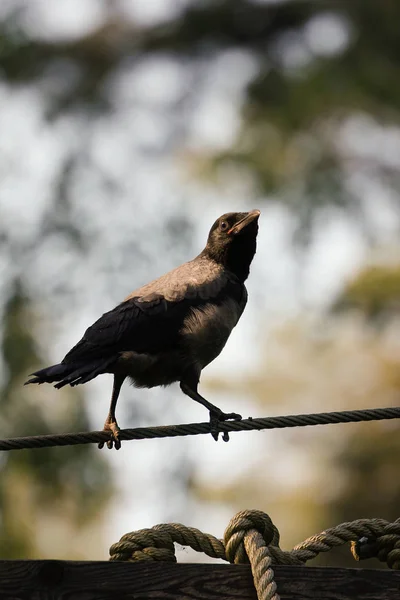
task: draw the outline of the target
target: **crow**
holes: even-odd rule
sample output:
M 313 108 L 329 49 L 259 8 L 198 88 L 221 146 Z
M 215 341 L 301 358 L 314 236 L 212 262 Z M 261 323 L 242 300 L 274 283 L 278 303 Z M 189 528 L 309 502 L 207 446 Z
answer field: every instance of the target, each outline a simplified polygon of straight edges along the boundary
M 107 447 L 120 449 L 119 428 L 115 415 L 116 405 L 122 384 L 127 377 L 138 388 L 150 388 L 179 382 L 182 392 L 208 409 L 210 414 L 211 434 L 218 440 L 218 422 L 230 419 L 240 420 L 241 416 L 234 413 L 225 413 L 200 395 L 197 390 L 202 369 L 219 355 L 242 314 L 247 301 L 247 291 L 244 283 L 249 274 L 250 266 L 256 250 L 259 210 L 247 212 L 233 212 L 224 214 L 214 222 L 209 233 L 206 246 L 197 257 L 136 290 L 112 310 L 102 315 L 85 333 L 82 338 L 66 355 L 61 363 L 36 371 L 25 384 L 58 382 L 54 387 L 59 389 L 68 384 L 72 386 L 85 383 L 104 373 L 111 373 L 114 377 L 110 408 L 103 429 L 111 434 Z

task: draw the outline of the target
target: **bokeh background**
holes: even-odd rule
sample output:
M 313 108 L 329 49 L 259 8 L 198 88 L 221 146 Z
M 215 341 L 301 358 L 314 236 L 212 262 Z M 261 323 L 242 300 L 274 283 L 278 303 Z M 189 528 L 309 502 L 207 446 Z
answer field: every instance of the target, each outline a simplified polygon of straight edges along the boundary
M 80 389 L 55 391 L 51 386 L 22 387 L 31 371 L 60 360 L 91 322 L 141 284 L 199 253 L 212 223 L 224 211 L 261 208 L 258 250 L 248 283 L 249 305 L 221 357 L 204 372 L 200 391 L 225 410 L 255 416 L 399 405 L 400 379 L 400 35 L 400 4 L 394 0 L 353 0 L 349 2 L 261 0 L 0 0 L 0 437 L 100 429 L 108 410 L 112 376 L 104 375 Z M 230 517 L 245 507 L 267 511 L 281 531 L 284 549 L 338 522 L 364 517 L 399 518 L 400 492 L 399 462 L 400 436 L 396 421 L 234 434 L 229 444 L 215 443 L 211 436 L 124 443 L 119 453 L 84 446 L 6 453 L 0 456 L 0 557 L 10 558 L 106 559 L 109 546 L 125 532 L 167 521 L 178 521 L 221 536 Z M 174 386 L 166 390 L 136 390 L 125 385 L 118 406 L 121 427 L 203 421 L 208 415 Z M 346 550 L 321 558 L 322 564 L 353 564 Z M 205 560 L 182 550 L 179 560 Z

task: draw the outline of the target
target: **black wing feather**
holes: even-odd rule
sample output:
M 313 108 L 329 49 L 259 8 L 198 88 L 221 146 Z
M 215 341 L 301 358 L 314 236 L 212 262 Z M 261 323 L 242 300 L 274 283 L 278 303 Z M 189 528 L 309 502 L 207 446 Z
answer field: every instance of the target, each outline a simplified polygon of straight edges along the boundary
M 82 339 L 68 353 L 62 362 L 65 363 L 117 356 L 120 352 L 129 351 L 153 354 L 174 348 L 184 321 L 193 307 L 204 305 L 210 302 L 218 304 L 228 296 L 233 297 L 240 303 L 245 293 L 245 287 L 235 279 L 230 279 L 225 280 L 225 285 L 211 287 L 209 292 L 217 292 L 215 296 L 206 298 L 206 292 L 200 287 L 196 295 L 191 287 L 186 296 L 176 301 L 166 300 L 163 294 L 152 293 L 144 297 L 130 297 L 112 310 L 107 312 L 90 327 L 86 331 Z
M 105 313 L 91 326 L 87 329 L 84 335 L 77 345 L 68 352 L 63 361 L 68 362 L 80 360 L 85 360 L 115 355 L 126 350 L 134 350 L 138 352 L 156 352 L 163 349 L 172 342 L 176 327 L 184 317 L 183 311 L 184 305 L 178 306 L 173 303 L 167 308 L 165 300 L 161 299 L 155 306 L 152 301 L 149 306 L 138 298 L 132 298 L 121 303 L 112 310 Z

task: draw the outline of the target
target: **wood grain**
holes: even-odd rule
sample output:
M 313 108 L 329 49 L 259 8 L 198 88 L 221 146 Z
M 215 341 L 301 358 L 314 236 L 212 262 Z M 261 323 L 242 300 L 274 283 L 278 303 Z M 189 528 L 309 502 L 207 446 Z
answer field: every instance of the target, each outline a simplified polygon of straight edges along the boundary
M 0 600 L 112 600 L 146 600 L 150 599 L 171 600 L 256 600 L 250 567 L 245 565 L 233 565 L 87 562 L 57 561 L 4 561 L 0 562 Z M 345 569 L 315 567 L 275 566 L 275 575 L 281 600 L 400 600 L 400 572 L 387 570 Z

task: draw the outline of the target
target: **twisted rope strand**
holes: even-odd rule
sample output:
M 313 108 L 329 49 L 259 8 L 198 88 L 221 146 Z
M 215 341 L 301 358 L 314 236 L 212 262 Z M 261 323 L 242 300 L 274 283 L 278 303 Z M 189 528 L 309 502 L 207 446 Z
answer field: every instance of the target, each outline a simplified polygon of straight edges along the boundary
M 176 562 L 174 550 L 174 542 L 178 543 L 182 546 L 189 546 L 197 552 L 202 552 L 213 558 L 218 558 L 226 560 L 225 553 L 224 543 L 210 534 L 204 533 L 195 528 L 187 527 L 178 523 L 170 523 L 157 525 L 150 529 L 144 529 L 126 534 L 116 543 L 111 546 L 110 551 L 111 561 L 132 561 L 141 560 L 140 553 L 147 552 L 149 548 L 170 552 L 168 560 L 172 562 Z M 145 560 L 165 560 L 162 553 L 153 552 L 150 558 Z
M 356 560 L 361 560 L 373 557 L 377 558 L 382 562 L 386 562 L 391 569 L 400 570 L 400 517 L 392 523 L 387 523 L 380 534 L 369 537 L 362 537 L 355 541 L 351 541 L 351 550 L 353 555 Z
M 244 546 L 250 562 L 254 583 L 257 592 L 258 600 L 280 600 L 280 596 L 277 592 L 277 586 L 274 579 L 274 572 L 272 568 L 272 560 L 271 555 L 263 537 L 258 531 L 253 529 L 247 532 L 244 538 Z
M 219 424 L 220 433 L 243 431 L 298 427 L 345 423 L 394 419 L 400 418 L 400 407 L 384 408 L 294 415 L 260 418 L 250 418 L 239 421 L 226 421 Z M 11 438 L 0 440 L 0 451 L 4 451 L 84 444 L 106 442 L 110 439 L 109 433 L 102 431 L 94 431 L 92 432 L 70 433 Z M 121 430 L 119 436 L 121 440 L 137 440 L 207 434 L 211 433 L 210 422 L 125 429 Z
M 295 557 L 304 563 L 314 558 L 319 554 L 330 550 L 333 548 L 364 537 L 369 538 L 376 538 L 381 535 L 385 528 L 389 523 L 383 519 L 360 519 L 354 521 L 341 524 L 310 537 L 303 542 L 295 546 L 291 553 Z

